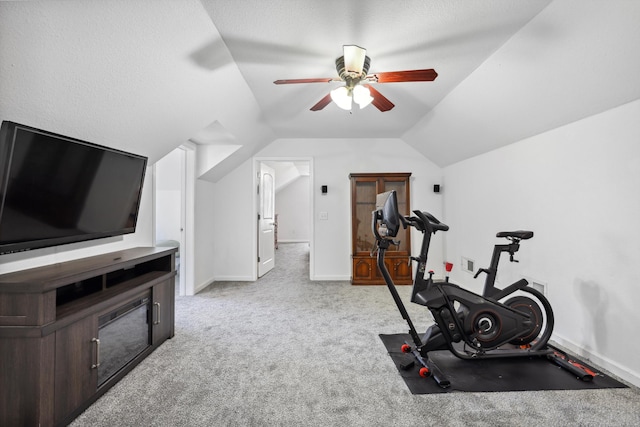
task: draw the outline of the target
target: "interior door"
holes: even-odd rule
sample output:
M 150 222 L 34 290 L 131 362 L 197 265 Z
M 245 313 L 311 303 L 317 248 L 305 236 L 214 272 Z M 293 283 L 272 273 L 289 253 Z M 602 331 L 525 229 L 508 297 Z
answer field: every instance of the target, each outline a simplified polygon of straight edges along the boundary
M 260 174 L 258 194 L 259 200 L 258 229 L 258 277 L 261 277 L 273 268 L 275 264 L 275 175 L 275 170 L 262 162 L 260 164 Z

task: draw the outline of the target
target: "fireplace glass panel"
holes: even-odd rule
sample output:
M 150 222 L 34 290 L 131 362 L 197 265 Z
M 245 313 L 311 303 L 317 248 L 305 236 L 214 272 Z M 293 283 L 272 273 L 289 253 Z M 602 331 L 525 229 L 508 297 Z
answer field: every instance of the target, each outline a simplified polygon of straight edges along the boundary
M 101 385 L 147 348 L 150 344 L 150 327 L 149 316 L 150 302 L 149 298 L 143 298 L 128 303 L 113 311 L 99 318 L 99 336 L 100 344 L 99 348 L 98 385 Z

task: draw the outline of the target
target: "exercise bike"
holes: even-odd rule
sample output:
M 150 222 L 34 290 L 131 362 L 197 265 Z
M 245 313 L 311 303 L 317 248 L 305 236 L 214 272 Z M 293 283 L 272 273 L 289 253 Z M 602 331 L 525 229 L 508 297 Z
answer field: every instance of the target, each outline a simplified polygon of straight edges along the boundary
M 447 350 L 462 359 L 475 359 L 529 357 L 553 357 L 554 351 L 546 346 L 553 330 L 554 320 L 552 307 L 543 294 L 531 287 L 524 278 L 502 289 L 494 287 L 500 258 L 503 253 L 509 253 L 511 262 L 517 262 L 513 257 L 520 247 L 520 242 L 534 237 L 532 231 L 499 232 L 496 237 L 508 239 L 508 243 L 495 245 L 489 268 L 479 269 L 475 277 L 483 273 L 487 274 L 482 296 L 449 282 L 448 276 L 445 280 L 433 280 L 433 271 L 425 271 L 431 237 L 438 231 L 445 232 L 450 228 L 427 212 L 414 210 L 412 216 L 399 215 L 395 190 L 377 195 L 376 210 L 372 212 L 372 228 L 376 241 L 378 267 L 389 289 L 402 316 L 406 320 L 413 343 L 406 342 L 402 347 L 403 352 L 412 354 L 421 366 L 420 375 L 424 377 L 432 376 L 440 387 L 447 388 L 451 383 L 429 356 L 430 351 Z M 411 302 L 427 307 L 436 322 L 427 329 L 423 336 L 419 336 L 399 295 L 384 262 L 385 254 L 390 245 L 399 245 L 394 240 L 400 227 L 412 226 L 424 235 L 419 256 L 410 258 L 418 263 L 411 293 Z

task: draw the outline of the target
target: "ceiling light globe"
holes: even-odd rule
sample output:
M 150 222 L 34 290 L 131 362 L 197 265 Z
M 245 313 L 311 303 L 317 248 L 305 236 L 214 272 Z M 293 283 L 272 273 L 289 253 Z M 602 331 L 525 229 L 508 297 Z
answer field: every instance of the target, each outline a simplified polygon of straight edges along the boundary
M 351 110 L 352 102 L 351 94 L 347 87 L 343 86 L 330 91 L 331 98 L 335 104 L 342 109 L 347 110 Z
M 373 98 L 370 94 L 370 92 L 368 88 L 361 85 L 356 85 L 353 90 L 353 100 L 359 105 L 360 109 L 364 108 L 370 104 L 373 100 Z

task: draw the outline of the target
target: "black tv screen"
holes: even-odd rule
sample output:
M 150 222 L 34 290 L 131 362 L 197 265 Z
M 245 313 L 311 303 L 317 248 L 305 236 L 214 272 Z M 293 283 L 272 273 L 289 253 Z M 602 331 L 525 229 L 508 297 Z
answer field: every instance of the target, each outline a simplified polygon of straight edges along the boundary
M 129 153 L 3 120 L 0 130 L 0 255 L 9 253 L 131 233 L 135 231 L 147 161 L 146 157 Z

